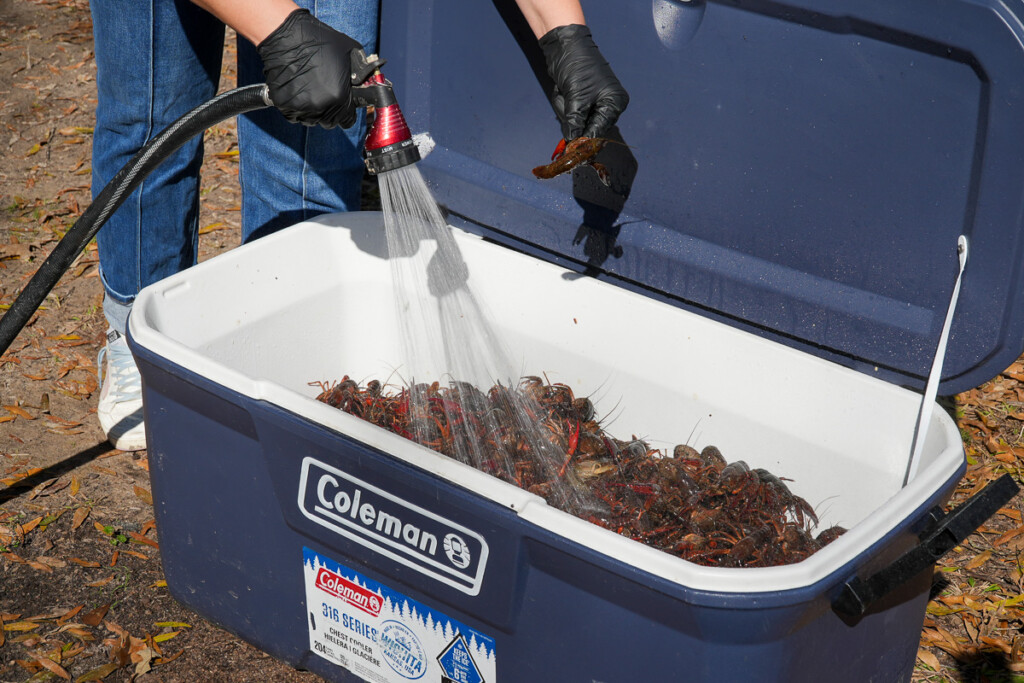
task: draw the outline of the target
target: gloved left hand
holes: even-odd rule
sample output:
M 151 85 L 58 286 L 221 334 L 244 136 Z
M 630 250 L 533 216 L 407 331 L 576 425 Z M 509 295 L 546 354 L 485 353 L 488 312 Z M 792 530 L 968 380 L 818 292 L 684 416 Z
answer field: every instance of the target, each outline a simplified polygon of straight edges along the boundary
M 264 72 L 271 100 L 289 121 L 310 126 L 317 125 L 327 128 L 352 126 L 356 120 L 356 108 L 351 95 L 351 51 L 363 48 L 359 42 L 327 25 L 314 17 L 306 10 L 296 10 L 289 15 L 283 23 L 258 45 L 257 49 L 264 64 Z
M 563 125 L 563 136 L 567 142 L 579 137 L 603 137 L 629 103 L 629 96 L 596 46 L 587 26 L 573 24 L 554 28 L 539 39 L 539 44 L 544 54 L 549 74 L 555 82 L 553 105 Z

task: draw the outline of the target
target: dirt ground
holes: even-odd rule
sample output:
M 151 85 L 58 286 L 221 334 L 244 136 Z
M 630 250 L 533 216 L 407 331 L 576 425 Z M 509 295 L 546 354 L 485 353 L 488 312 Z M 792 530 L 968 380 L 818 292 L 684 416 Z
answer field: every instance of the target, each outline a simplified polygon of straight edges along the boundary
M 316 681 L 318 676 L 293 670 L 179 605 L 169 595 L 163 581 L 145 454 L 115 451 L 106 443 L 95 416 L 98 391 L 96 356 L 105 332 L 95 246 L 91 244 L 53 291 L 42 308 L 0 361 L 0 683 L 51 680 L 96 681 Z M 0 291 L 0 310 L 6 310 L 26 281 L 90 201 L 90 156 L 96 86 L 87 0 L 0 0 Z M 915 681 L 1024 681 L 1024 585 L 1022 503 L 1019 496 L 937 566 L 934 594 L 924 621 Z M 953 406 L 968 454 L 969 470 L 953 499 L 953 506 L 1005 471 L 1019 478 L 1024 448 L 1024 364 L 1020 360 L 988 384 L 956 397 Z M 233 121 L 207 131 L 201 222 L 201 261 L 237 245 L 239 237 L 239 196 Z M 233 86 L 233 42 L 227 41 L 223 88 Z

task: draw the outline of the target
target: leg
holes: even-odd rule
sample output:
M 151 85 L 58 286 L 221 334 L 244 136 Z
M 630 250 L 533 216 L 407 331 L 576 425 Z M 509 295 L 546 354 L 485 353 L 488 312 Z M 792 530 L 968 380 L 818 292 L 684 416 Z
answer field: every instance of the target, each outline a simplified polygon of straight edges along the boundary
M 224 33 L 223 25 L 186 0 L 92 0 L 98 95 L 93 154 L 93 196 L 97 195 L 139 148 L 183 114 L 214 95 L 219 77 Z M 190 266 L 196 261 L 199 171 L 202 159 L 202 138 L 191 140 L 157 167 L 100 230 L 97 236 L 101 275 L 105 291 L 104 311 L 111 329 L 97 364 L 103 382 L 96 413 L 106 436 L 121 450 L 145 449 L 140 376 L 123 336 L 130 307 L 140 288 Z
M 322 213 L 359 209 L 364 166 L 362 159 L 362 140 L 365 133 L 365 112 L 360 113 L 356 124 L 347 130 L 310 127 L 290 123 L 272 107 L 239 117 L 240 179 L 242 190 L 242 218 L 243 240 L 247 241 Z M 299 5 L 311 11 L 321 20 L 362 43 L 368 53 L 375 51 L 378 15 L 377 0 L 354 0 L 343 2 L 325 2 L 321 0 L 298 0 Z M 253 45 L 240 38 L 238 48 L 239 85 L 263 82 L 262 64 Z
M 93 154 L 93 191 L 94 197 L 143 144 L 181 115 L 216 94 L 223 44 L 223 24 L 187 0 L 92 0 L 91 9 L 93 15 L 98 95 Z M 105 311 L 113 329 L 123 333 L 128 310 L 140 288 L 192 265 L 196 260 L 199 170 L 202 160 L 202 138 L 190 140 L 153 171 L 97 234 L 101 274 L 105 290 Z

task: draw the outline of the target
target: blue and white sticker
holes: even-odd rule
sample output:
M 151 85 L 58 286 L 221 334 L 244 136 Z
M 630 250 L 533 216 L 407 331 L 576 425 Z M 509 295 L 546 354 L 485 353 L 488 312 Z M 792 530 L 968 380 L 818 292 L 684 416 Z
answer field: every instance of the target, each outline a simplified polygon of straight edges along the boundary
M 496 683 L 496 652 L 494 639 L 345 566 L 308 548 L 304 548 L 305 590 L 311 651 L 367 681 L 375 683 L 401 683 L 411 681 L 438 683 L 445 680 L 457 683 Z

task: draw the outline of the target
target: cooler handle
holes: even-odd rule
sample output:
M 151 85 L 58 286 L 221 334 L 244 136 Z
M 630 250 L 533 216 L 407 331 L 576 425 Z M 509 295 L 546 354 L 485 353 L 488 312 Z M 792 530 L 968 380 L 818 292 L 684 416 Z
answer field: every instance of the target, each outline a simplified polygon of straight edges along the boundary
M 945 514 L 937 507 L 931 512 L 937 523 L 928 527 L 920 536 L 920 543 L 885 568 L 867 578 L 856 577 L 844 584 L 841 594 L 833 601 L 833 608 L 841 617 L 858 618 L 867 612 L 870 606 L 904 583 L 928 568 L 977 529 L 1019 492 L 1020 488 L 1009 474 L 1005 474 L 955 509 Z

